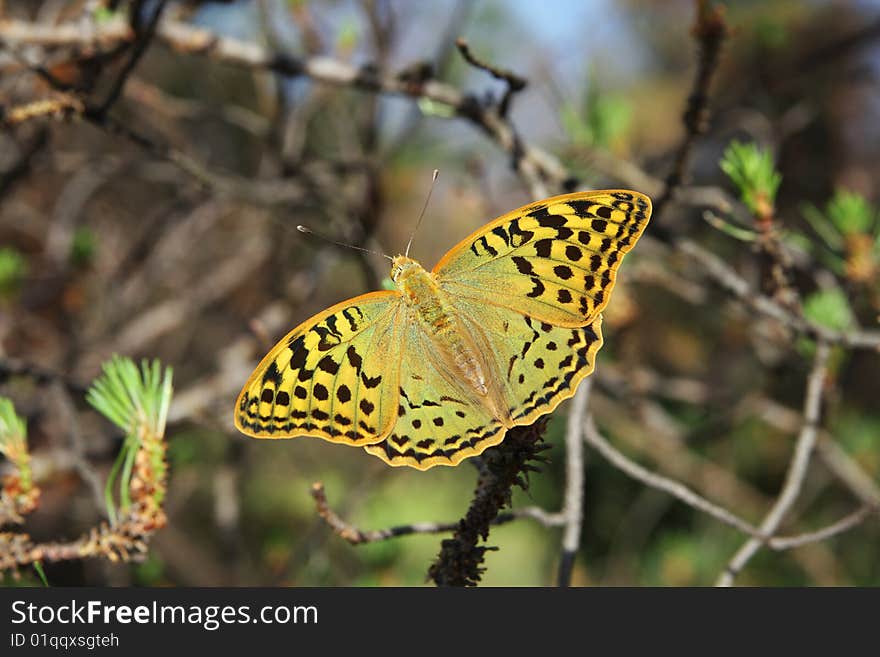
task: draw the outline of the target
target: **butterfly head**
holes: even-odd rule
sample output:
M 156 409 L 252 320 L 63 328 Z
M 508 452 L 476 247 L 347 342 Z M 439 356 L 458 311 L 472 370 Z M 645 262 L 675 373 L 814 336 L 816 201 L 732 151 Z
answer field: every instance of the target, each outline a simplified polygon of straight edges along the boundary
M 404 284 L 404 281 L 414 274 L 419 271 L 424 271 L 421 265 L 415 260 L 403 255 L 399 255 L 392 259 L 391 276 L 392 280 L 400 286 Z

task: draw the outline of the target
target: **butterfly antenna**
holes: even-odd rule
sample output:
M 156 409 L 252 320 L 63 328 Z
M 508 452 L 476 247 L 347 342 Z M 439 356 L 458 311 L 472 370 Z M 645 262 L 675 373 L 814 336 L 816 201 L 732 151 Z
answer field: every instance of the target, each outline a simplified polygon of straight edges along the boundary
M 405 252 L 405 257 L 408 257 L 409 252 L 415 236 L 424 216 L 434 188 L 437 179 L 439 175 L 439 170 L 435 169 L 433 172 L 431 185 L 421 212 L 416 225 L 408 242 Z
M 322 234 L 317 233 L 306 226 L 301 225 L 297 225 L 296 228 L 299 232 L 310 235 L 338 246 L 344 247 L 380 256 L 394 262 L 392 257 L 374 250 L 368 249 L 347 243 L 335 240 Z

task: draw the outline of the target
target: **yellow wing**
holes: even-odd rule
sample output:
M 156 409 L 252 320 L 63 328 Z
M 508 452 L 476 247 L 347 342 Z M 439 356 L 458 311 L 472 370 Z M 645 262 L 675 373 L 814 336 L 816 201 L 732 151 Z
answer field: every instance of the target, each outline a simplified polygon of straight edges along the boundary
M 540 321 L 557 326 L 576 327 L 590 323 L 608 303 L 623 256 L 632 248 L 645 229 L 651 213 L 651 200 L 641 193 L 625 190 L 604 190 L 561 195 L 519 208 L 493 221 L 466 238 L 446 254 L 434 269 L 440 285 L 453 299 L 462 298 L 509 308 Z
M 239 395 L 234 416 L 235 426 L 244 433 L 257 438 L 289 438 L 304 435 L 316 436 L 332 442 L 361 446 L 381 441 L 397 417 L 398 383 L 401 349 L 399 312 L 402 298 L 398 292 L 384 291 L 366 294 L 333 306 L 299 325 L 279 342 L 258 365 Z
M 468 456 L 473 456 L 502 441 L 507 428 L 475 397 L 475 392 L 464 383 L 459 373 L 450 371 L 448 363 L 438 356 L 437 346 L 425 332 L 423 326 L 416 322 L 410 322 L 406 327 L 400 368 L 398 417 L 387 438 L 383 441 L 363 448 L 368 452 L 395 466 L 409 466 L 422 470 L 438 465 L 455 466 Z
M 497 382 L 503 393 L 513 425 L 529 425 L 543 415 L 552 411 L 564 400 L 572 396 L 581 380 L 594 371 L 596 355 L 603 343 L 601 314 L 583 327 L 558 327 L 510 309 L 464 299 L 456 299 L 455 304 L 460 316 L 471 331 L 480 331 L 487 345 Z

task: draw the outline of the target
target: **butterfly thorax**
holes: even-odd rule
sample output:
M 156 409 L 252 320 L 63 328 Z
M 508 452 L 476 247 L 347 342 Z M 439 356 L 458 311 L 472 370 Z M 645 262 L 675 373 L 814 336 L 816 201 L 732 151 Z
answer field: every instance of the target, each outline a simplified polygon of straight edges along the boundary
M 439 285 L 434 274 L 425 270 L 418 262 L 405 256 L 398 256 L 393 260 L 392 276 L 404 298 L 413 319 L 426 329 L 437 349 L 439 355 L 457 370 L 476 392 L 484 396 L 488 394 L 486 370 L 473 339 L 461 322 L 447 295 Z

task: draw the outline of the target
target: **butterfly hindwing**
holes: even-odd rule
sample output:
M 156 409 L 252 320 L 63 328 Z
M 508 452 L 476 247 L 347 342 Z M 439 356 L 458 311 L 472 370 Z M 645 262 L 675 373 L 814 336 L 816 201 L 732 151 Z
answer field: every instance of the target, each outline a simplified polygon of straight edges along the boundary
M 422 470 L 438 465 L 455 465 L 465 458 L 478 454 L 488 447 L 499 443 L 503 439 L 505 428 L 474 395 L 438 355 L 435 347 L 419 325 L 413 323 L 405 336 L 404 356 L 401 361 L 398 418 L 385 441 L 364 447 L 370 453 L 395 466 L 406 465 Z
M 443 289 L 454 298 L 464 298 L 514 309 L 538 320 L 558 326 L 579 327 L 593 320 L 608 302 L 622 258 L 634 245 L 644 230 L 651 213 L 650 199 L 636 192 L 611 190 L 562 195 L 520 208 L 497 219 L 459 243 L 433 269 Z
M 469 330 L 482 332 L 495 363 L 494 370 L 506 400 L 513 425 L 530 424 L 542 415 L 552 411 L 562 401 L 572 396 L 581 380 L 593 372 L 596 355 L 603 343 L 601 328 L 602 315 L 598 315 L 591 323 L 581 327 L 558 327 L 503 307 L 478 304 L 466 299 L 456 300 L 456 305 Z
M 398 377 L 400 354 L 400 322 L 397 316 L 401 306 L 399 292 L 384 291 L 367 294 L 339 304 L 311 318 L 293 330 L 274 347 L 255 370 L 239 396 L 234 419 L 238 429 L 251 436 L 261 438 L 286 438 L 304 435 L 317 436 L 333 442 L 361 446 L 377 442 L 385 435 L 397 415 Z

